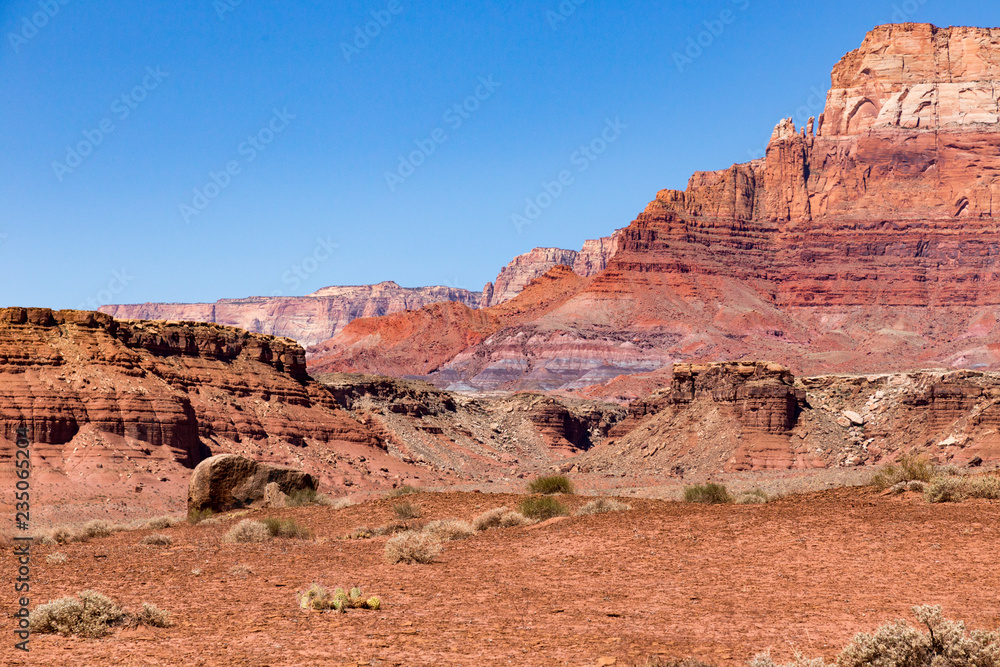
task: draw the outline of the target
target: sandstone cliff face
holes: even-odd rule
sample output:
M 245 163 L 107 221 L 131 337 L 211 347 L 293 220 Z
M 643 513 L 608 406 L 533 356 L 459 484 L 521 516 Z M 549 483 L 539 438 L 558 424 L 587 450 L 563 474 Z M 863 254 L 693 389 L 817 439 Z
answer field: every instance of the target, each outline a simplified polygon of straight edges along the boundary
M 614 426 L 603 444 L 575 460 L 582 469 L 657 472 L 678 476 L 716 472 L 872 465 L 893 460 L 903 453 L 923 453 L 936 462 L 963 465 L 977 457 L 992 463 L 1000 462 L 1000 377 L 998 373 L 944 370 L 864 376 L 826 376 L 797 378 L 781 365 L 763 362 L 725 362 L 702 364 L 674 364 L 671 384 L 628 406 L 628 417 Z
M 103 306 L 100 311 L 120 319 L 208 322 L 237 327 L 253 332 L 291 338 L 304 346 L 315 345 L 332 337 L 354 319 L 361 317 L 372 317 L 421 308 L 432 303 L 443 302 L 461 303 L 475 309 L 480 305 L 480 293 L 449 287 L 404 288 L 388 280 L 375 285 L 326 287 L 304 297 L 256 297 L 244 299 L 226 299 L 213 303 L 191 304 L 155 303 Z
M 676 361 L 721 360 L 747 357 L 773 359 L 799 373 L 890 371 L 917 367 L 1000 368 L 1000 292 L 993 288 L 1000 274 L 1000 231 L 995 224 L 1000 193 L 1000 123 L 997 116 L 1000 52 L 997 30 L 905 24 L 877 28 L 836 66 L 825 112 L 802 129 L 785 119 L 776 127 L 764 158 L 716 172 L 695 172 L 685 191 L 664 190 L 619 234 L 607 265 L 559 307 L 491 335 L 443 365 L 455 388 L 491 388 L 497 385 L 571 389 L 607 380 L 610 375 L 648 371 Z M 538 359 L 549 373 L 537 378 Z
M 577 251 L 554 248 L 537 248 L 516 257 L 502 269 L 494 282 L 488 283 L 483 292 L 482 307 L 498 305 L 515 297 L 533 280 L 540 277 L 556 266 L 566 266 L 582 277 L 589 277 L 603 270 L 616 251 L 618 232 L 609 237 L 585 241 L 581 251 Z

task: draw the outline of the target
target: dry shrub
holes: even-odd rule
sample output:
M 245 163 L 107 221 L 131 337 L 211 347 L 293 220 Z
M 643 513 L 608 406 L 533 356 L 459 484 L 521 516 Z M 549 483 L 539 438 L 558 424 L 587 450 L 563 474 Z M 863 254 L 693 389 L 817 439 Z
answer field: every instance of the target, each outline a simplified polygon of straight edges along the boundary
M 542 494 L 554 494 L 559 493 L 570 494 L 574 493 L 574 485 L 568 477 L 561 475 L 551 475 L 537 478 L 528 483 L 528 492 Z
M 46 555 L 45 559 L 47 563 L 52 564 L 59 564 L 63 563 L 67 561 L 67 557 L 65 554 L 58 552 Z
M 266 528 L 272 537 L 295 539 L 308 539 L 312 537 L 312 533 L 306 528 L 299 526 L 295 520 L 290 518 L 283 519 L 275 518 L 266 518 L 260 521 Z
M 244 519 L 238 523 L 223 536 L 223 541 L 229 543 L 260 543 L 268 541 L 272 538 L 272 534 L 265 524 L 257 520 Z
M 421 515 L 421 509 L 420 507 L 409 502 L 393 503 L 392 508 L 394 514 L 397 519 L 404 520 L 419 518 Z
M 920 625 L 926 627 L 926 632 L 913 628 L 901 620 L 883 625 L 872 634 L 858 633 L 837 658 L 835 667 L 1000 667 L 1000 633 L 979 631 L 967 632 L 963 623 L 943 618 L 941 606 L 916 606 L 912 609 Z M 794 662 L 784 667 L 828 667 L 822 659 L 809 660 L 797 655 Z M 778 667 L 767 653 L 757 656 L 749 663 L 750 667 Z
M 442 552 L 441 540 L 430 534 L 423 532 L 409 531 L 392 537 L 386 542 L 384 554 L 385 561 L 390 564 L 401 563 L 429 563 Z
M 957 502 L 967 498 L 1000 499 L 1000 476 L 994 475 L 967 477 L 955 476 L 934 478 L 925 491 L 925 499 L 929 502 L 935 503 L 946 502 Z
M 741 493 L 737 495 L 734 501 L 737 504 L 763 504 L 769 502 L 770 498 L 765 492 L 759 489 L 753 489 L 753 490 Z
M 136 616 L 136 620 L 138 623 L 152 627 L 163 628 L 169 627 L 173 624 L 170 613 L 160 609 L 153 605 L 146 603 L 142 603 L 141 610 Z
M 299 604 L 302 609 L 309 609 L 319 611 L 331 610 L 345 614 L 348 608 L 355 608 L 378 610 L 381 606 L 381 599 L 375 595 L 365 598 L 360 588 L 354 587 L 348 591 L 338 588 L 332 593 L 319 584 L 314 583 L 305 591 L 298 593 Z
M 160 530 L 170 528 L 182 522 L 182 519 L 177 517 L 161 516 L 146 521 L 143 527 L 147 529 L 156 530 Z M 211 514 L 211 510 L 207 510 L 208 513 Z
M 324 505 L 329 505 L 332 510 L 338 510 L 350 507 L 356 504 L 355 501 L 345 497 L 335 500 L 330 499 L 326 496 L 322 496 L 329 502 L 320 501 L 319 504 Z
M 511 511 L 508 507 L 505 506 L 484 512 L 473 519 L 473 527 L 478 531 L 483 531 L 499 527 L 501 518 L 504 514 Z
M 715 483 L 709 483 L 685 487 L 683 493 L 685 502 L 709 504 L 723 504 L 733 502 L 733 498 L 723 484 Z
M 966 478 L 966 492 L 968 496 L 974 498 L 995 499 L 1000 499 L 1000 476 L 994 475 L 986 475 Z
M 75 531 L 69 526 L 62 525 L 55 527 L 40 535 L 37 538 L 40 543 L 46 545 L 61 545 L 76 542 L 85 542 L 89 540 L 89 536 L 84 533 Z
M 647 662 L 641 667 L 713 667 L 712 665 L 697 660 L 693 658 L 681 659 L 666 659 L 656 656 L 647 659 Z
M 108 597 L 90 590 L 78 592 L 77 597 L 65 597 L 39 606 L 29 614 L 29 628 L 32 632 L 67 635 L 77 635 L 85 637 L 101 637 L 108 633 L 113 626 L 121 623 L 125 616 L 124 611 Z
M 374 530 L 374 535 L 377 536 L 393 535 L 404 532 L 415 530 L 419 529 L 419 526 L 405 521 L 400 521 L 390 521 L 389 523 L 379 527 Z
M 173 540 L 169 535 L 161 534 L 151 534 L 144 537 L 141 541 L 141 543 L 147 545 L 168 546 L 172 544 Z
M 580 507 L 576 512 L 577 515 L 588 515 L 615 512 L 631 510 L 631 506 L 613 499 L 601 497 L 593 500 Z
M 105 520 L 95 519 L 86 523 L 81 530 L 80 534 L 84 535 L 89 538 L 97 538 L 106 537 L 112 535 L 116 530 L 115 526 L 110 522 Z
M 421 490 L 418 488 L 407 484 L 392 490 L 386 495 L 391 498 L 398 497 L 406 495 L 419 493 Z
M 472 524 L 468 522 L 455 519 L 447 519 L 434 521 L 426 525 L 423 530 L 442 541 L 451 541 L 463 539 L 474 535 L 476 531 Z
M 535 523 L 532 519 L 525 516 L 520 512 L 511 510 L 503 513 L 500 517 L 498 527 L 504 528 L 508 528 L 529 525 Z
M 229 571 L 229 575 L 236 577 L 245 578 L 255 573 L 248 565 L 244 564 L 237 564 L 232 567 Z
M 889 463 L 872 476 L 870 483 L 882 491 L 902 482 L 918 481 L 930 482 L 934 475 L 934 467 L 926 457 L 921 455 L 906 454 L 901 456 L 897 463 Z

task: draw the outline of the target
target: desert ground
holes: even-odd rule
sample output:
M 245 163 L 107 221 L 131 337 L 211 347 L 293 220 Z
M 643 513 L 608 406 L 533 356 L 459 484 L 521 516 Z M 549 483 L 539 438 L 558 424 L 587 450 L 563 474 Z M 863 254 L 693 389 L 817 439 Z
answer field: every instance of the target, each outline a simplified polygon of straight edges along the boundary
M 515 507 L 525 495 L 472 492 L 422 492 L 399 498 L 382 497 L 338 509 L 328 506 L 250 510 L 215 522 L 122 532 L 80 543 L 34 547 L 33 598 L 41 602 L 91 589 L 107 594 L 128 609 L 148 602 L 174 614 L 173 627 L 120 629 L 99 640 L 33 633 L 30 656 L 17 655 L 5 641 L 4 665 L 366 665 L 646 665 L 650 659 L 693 657 L 713 665 L 738 665 L 768 649 L 776 659 L 788 660 L 797 652 L 832 659 L 857 631 L 870 631 L 898 617 L 913 622 L 912 605 L 941 604 L 948 617 L 964 620 L 970 628 L 994 629 L 1000 626 L 1000 570 L 996 568 L 1000 502 L 980 500 L 930 505 L 919 494 L 885 495 L 868 486 L 791 494 L 762 505 L 707 505 L 626 497 L 630 511 L 556 518 L 530 526 L 492 529 L 446 545 L 430 564 L 386 564 L 382 557 L 387 538 L 345 539 L 358 525 L 379 526 L 393 520 L 393 505 L 403 499 L 421 508 L 417 524 L 444 518 L 470 519 L 494 507 Z M 345 614 L 301 610 L 295 594 L 315 582 L 331 588 L 357 586 L 383 600 L 379 610 L 351 609 Z M 239 519 L 287 516 L 314 532 L 311 539 L 276 539 L 260 544 L 225 544 L 221 537 Z M 171 545 L 141 544 L 153 532 L 171 536 Z M 592 498 L 565 494 L 561 498 L 572 510 Z M 46 558 L 57 551 L 67 557 L 61 564 Z

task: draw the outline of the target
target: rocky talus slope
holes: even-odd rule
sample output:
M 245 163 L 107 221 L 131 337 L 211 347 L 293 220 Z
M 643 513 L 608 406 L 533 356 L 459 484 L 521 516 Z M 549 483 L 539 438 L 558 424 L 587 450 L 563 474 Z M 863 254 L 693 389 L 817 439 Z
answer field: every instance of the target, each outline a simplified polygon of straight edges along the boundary
M 1000 193 L 1000 123 L 997 116 L 1000 85 L 1000 30 L 906 24 L 879 26 L 835 66 L 825 112 L 800 129 L 787 119 L 776 125 L 764 158 L 719 171 L 694 173 L 685 191 L 662 190 L 638 217 L 617 235 L 616 251 L 605 267 L 556 308 L 496 331 L 436 366 L 393 356 L 393 373 L 424 375 L 445 387 L 570 389 L 600 383 L 620 374 L 648 371 L 678 361 L 762 358 L 774 360 L 801 374 L 898 371 L 929 366 L 976 369 L 1000 367 L 1000 292 L 994 289 L 1000 268 L 1000 231 L 995 224 Z M 350 324 L 311 363 L 340 362 L 357 343 L 359 325 L 374 339 L 391 324 L 374 321 Z M 406 344 L 414 351 L 431 347 L 454 326 L 423 313 L 404 316 L 427 321 Z M 373 350 L 358 370 L 379 366 L 378 352 Z M 396 332 L 407 328 L 398 318 L 390 326 Z

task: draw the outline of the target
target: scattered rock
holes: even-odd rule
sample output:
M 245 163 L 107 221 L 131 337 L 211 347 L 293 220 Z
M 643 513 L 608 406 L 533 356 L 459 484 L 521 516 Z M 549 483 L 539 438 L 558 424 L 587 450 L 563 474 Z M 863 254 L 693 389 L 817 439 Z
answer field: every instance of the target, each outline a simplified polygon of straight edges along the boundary
M 865 418 L 857 412 L 846 410 L 842 412 L 843 417 L 847 419 L 851 424 L 859 426 L 865 424 Z

